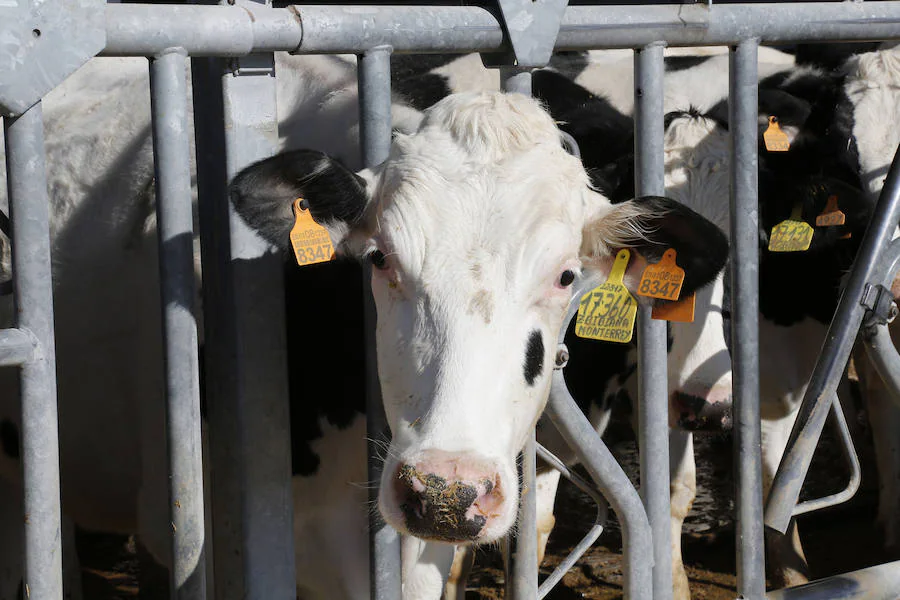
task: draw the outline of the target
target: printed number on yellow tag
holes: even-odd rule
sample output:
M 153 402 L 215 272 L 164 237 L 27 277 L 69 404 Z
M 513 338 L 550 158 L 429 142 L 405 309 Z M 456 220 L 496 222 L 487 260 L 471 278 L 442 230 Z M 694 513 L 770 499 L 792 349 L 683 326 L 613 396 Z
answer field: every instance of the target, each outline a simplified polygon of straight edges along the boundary
M 302 207 L 303 198 L 297 198 L 292 205 L 295 217 L 295 223 L 290 233 L 290 239 L 298 265 L 302 266 L 324 262 L 331 260 L 334 255 L 333 245 L 326 229 L 314 221 L 309 210 Z
M 665 302 L 657 304 L 652 308 L 651 315 L 651 319 L 679 322 L 694 322 L 695 300 L 695 294 L 692 294 L 676 302 Z
M 846 222 L 846 215 L 838 207 L 837 201 L 838 199 L 836 195 L 832 195 L 828 198 L 826 206 L 822 213 L 816 219 L 816 226 L 822 227 L 842 225 Z
M 626 249 L 621 249 L 617 255 L 607 281 L 582 296 L 576 319 L 576 334 L 580 337 L 613 342 L 626 343 L 631 341 L 636 316 L 637 302 L 622 282 L 630 257 L 630 252 Z
M 774 252 L 792 252 L 808 250 L 815 230 L 801 218 L 801 206 L 797 204 L 794 209 L 790 218 L 777 224 L 772 230 L 769 239 L 768 250 Z
M 786 133 L 780 128 L 777 117 L 770 116 L 768 120 L 768 127 L 763 135 L 766 150 L 772 152 L 784 152 L 789 150 L 790 146 L 790 141 Z
M 684 270 L 676 265 L 676 251 L 671 248 L 665 251 L 659 262 L 649 265 L 645 269 L 638 287 L 637 293 L 642 296 L 674 301 L 678 300 L 684 278 Z

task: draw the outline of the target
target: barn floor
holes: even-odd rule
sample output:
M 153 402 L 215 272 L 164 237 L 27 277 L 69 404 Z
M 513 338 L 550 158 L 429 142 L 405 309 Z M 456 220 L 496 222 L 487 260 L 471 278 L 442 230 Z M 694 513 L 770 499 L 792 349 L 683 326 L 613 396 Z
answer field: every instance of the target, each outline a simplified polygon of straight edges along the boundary
M 731 517 L 733 502 L 730 436 L 697 438 L 698 497 L 691 515 L 685 525 L 683 552 L 695 600 L 731 600 L 735 597 L 734 526 Z M 880 536 L 874 524 L 877 497 L 871 445 L 863 444 L 859 451 L 863 469 L 863 487 L 851 502 L 829 510 L 804 516 L 800 520 L 800 531 L 814 577 L 822 577 L 894 560 L 881 549 Z M 112 600 L 138 597 L 139 575 L 133 542 L 125 537 L 81 533 L 79 537 L 87 600 Z M 607 600 L 622 597 L 620 561 L 621 539 L 618 525 L 610 512 L 611 520 L 599 541 L 548 597 L 554 600 L 584 598 Z M 557 526 L 551 538 L 542 574 L 547 574 L 592 524 L 594 510 L 589 501 L 572 486 L 564 482 L 557 503 Z M 847 477 L 840 454 L 827 434 L 816 457 L 804 495 L 830 493 L 842 487 Z M 492 550 L 479 553 L 475 570 L 469 584 L 466 598 L 489 600 L 503 598 L 503 579 L 499 554 Z M 627 426 L 620 423 L 607 436 L 607 442 L 632 478 L 636 480 L 637 462 L 634 440 Z

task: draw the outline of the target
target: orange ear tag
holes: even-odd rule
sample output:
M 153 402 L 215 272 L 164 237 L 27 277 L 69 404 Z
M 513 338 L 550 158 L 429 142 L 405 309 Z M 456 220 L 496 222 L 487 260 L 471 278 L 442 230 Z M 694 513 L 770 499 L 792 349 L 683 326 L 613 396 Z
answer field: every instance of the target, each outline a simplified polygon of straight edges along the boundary
M 810 225 L 801 219 L 801 204 L 797 203 L 793 210 L 790 218 L 777 224 L 771 231 L 768 248 L 772 252 L 785 252 L 806 251 L 810 246 L 814 231 Z
M 645 269 L 637 290 L 638 295 L 666 300 L 675 301 L 679 299 L 681 289 L 684 278 L 684 270 L 676 265 L 676 251 L 670 247 L 664 253 L 661 259 L 657 263 L 648 265 Z
M 842 225 L 845 223 L 846 219 L 845 213 L 839 210 L 837 202 L 838 199 L 836 195 L 832 195 L 828 198 L 826 206 L 822 213 L 816 219 L 816 226 L 820 227 L 824 227 Z
M 637 309 L 637 302 L 622 282 L 630 257 L 629 250 L 623 249 L 618 252 L 607 280 L 582 297 L 577 315 L 575 333 L 580 337 L 627 344 L 632 338 Z
M 693 322 L 695 309 L 695 294 L 692 294 L 676 302 L 664 302 L 654 305 L 651 312 L 651 319 L 679 322 Z
M 785 152 L 789 150 L 790 146 L 790 142 L 787 134 L 780 128 L 777 117 L 771 115 L 768 119 L 768 127 L 763 136 L 766 150 L 772 152 Z
M 292 204 L 295 217 L 295 223 L 290 233 L 290 239 L 298 266 L 303 266 L 328 261 L 334 259 L 334 249 L 329 235 L 325 228 L 313 220 L 309 210 L 300 206 L 304 199 L 298 198 Z

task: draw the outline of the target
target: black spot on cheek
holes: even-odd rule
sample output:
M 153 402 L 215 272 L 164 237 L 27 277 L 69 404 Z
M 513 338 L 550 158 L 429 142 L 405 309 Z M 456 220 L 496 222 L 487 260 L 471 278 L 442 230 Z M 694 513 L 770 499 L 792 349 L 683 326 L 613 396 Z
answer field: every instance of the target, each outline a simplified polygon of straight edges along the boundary
M 19 441 L 19 435 L 17 427 L 11 422 L 7 420 L 3 420 L 0 424 L 0 448 L 5 455 L 17 460 L 20 456 Z
M 524 373 L 525 379 L 528 385 L 533 385 L 537 377 L 541 375 L 543 369 L 544 355 L 544 347 L 541 332 L 537 330 L 533 330 L 530 334 L 528 340 L 524 365 Z

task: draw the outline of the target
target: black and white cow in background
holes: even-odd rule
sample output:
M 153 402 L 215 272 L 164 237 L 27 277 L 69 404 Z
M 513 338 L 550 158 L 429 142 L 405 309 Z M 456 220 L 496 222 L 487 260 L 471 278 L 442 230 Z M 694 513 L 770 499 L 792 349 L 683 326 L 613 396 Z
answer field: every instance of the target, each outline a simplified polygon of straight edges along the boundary
M 456 542 L 491 542 L 504 534 L 515 518 L 519 490 L 513 459 L 546 401 L 554 344 L 574 276 L 579 270 L 608 269 L 615 249 L 629 246 L 636 252 L 625 282 L 633 286 L 643 264 L 671 246 L 698 262 L 685 284 L 687 292 L 704 284 L 722 268 L 726 255 L 725 238 L 696 213 L 664 199 L 650 198 L 614 205 L 591 187 L 582 165 L 562 149 L 558 128 L 536 102 L 523 97 L 486 93 L 449 97 L 425 115 L 397 106 L 394 117 L 401 130 L 385 165 L 356 173 L 320 152 L 302 151 L 278 155 L 243 172 L 231 187 L 235 206 L 265 238 L 280 246 L 286 244 L 293 198 L 306 197 L 314 217 L 328 228 L 340 250 L 374 263 L 373 287 L 378 305 L 379 367 L 387 412 L 394 432 L 381 489 L 380 510 L 401 531 L 439 542 L 423 544 L 421 558 L 404 571 L 406 599 L 439 597 Z M 167 552 L 162 381 L 146 72 L 144 60 L 97 59 L 46 99 L 47 144 L 52 206 L 63 503 L 67 516 L 87 529 L 141 533 L 142 541 L 163 563 Z M 303 381 L 303 395 L 293 413 L 298 589 L 304 597 L 354 597 L 367 592 L 365 489 L 346 482 L 365 480 L 365 442 L 355 388 L 301 376 L 307 367 L 320 376 L 323 365 L 292 362 L 292 382 Z M 279 62 L 282 135 L 288 148 L 299 138 L 341 156 L 355 171 L 355 97 L 352 65 L 335 58 L 291 58 Z M 0 476 L 15 490 L 20 477 L 17 450 L 18 411 L 14 373 L 5 370 L 0 410 L 4 439 Z M 309 278 L 356 281 L 342 290 L 358 296 L 358 273 L 352 265 L 334 263 L 289 276 L 288 290 L 309 289 Z M 289 328 L 312 315 L 322 324 L 338 303 L 323 294 L 319 307 L 288 298 Z M 14 504 L 1 518 L 4 547 L 18 548 L 17 493 L 3 496 Z M 18 553 L 3 556 L 1 596 L 13 597 L 18 586 Z M 358 341 L 344 306 L 345 344 Z

